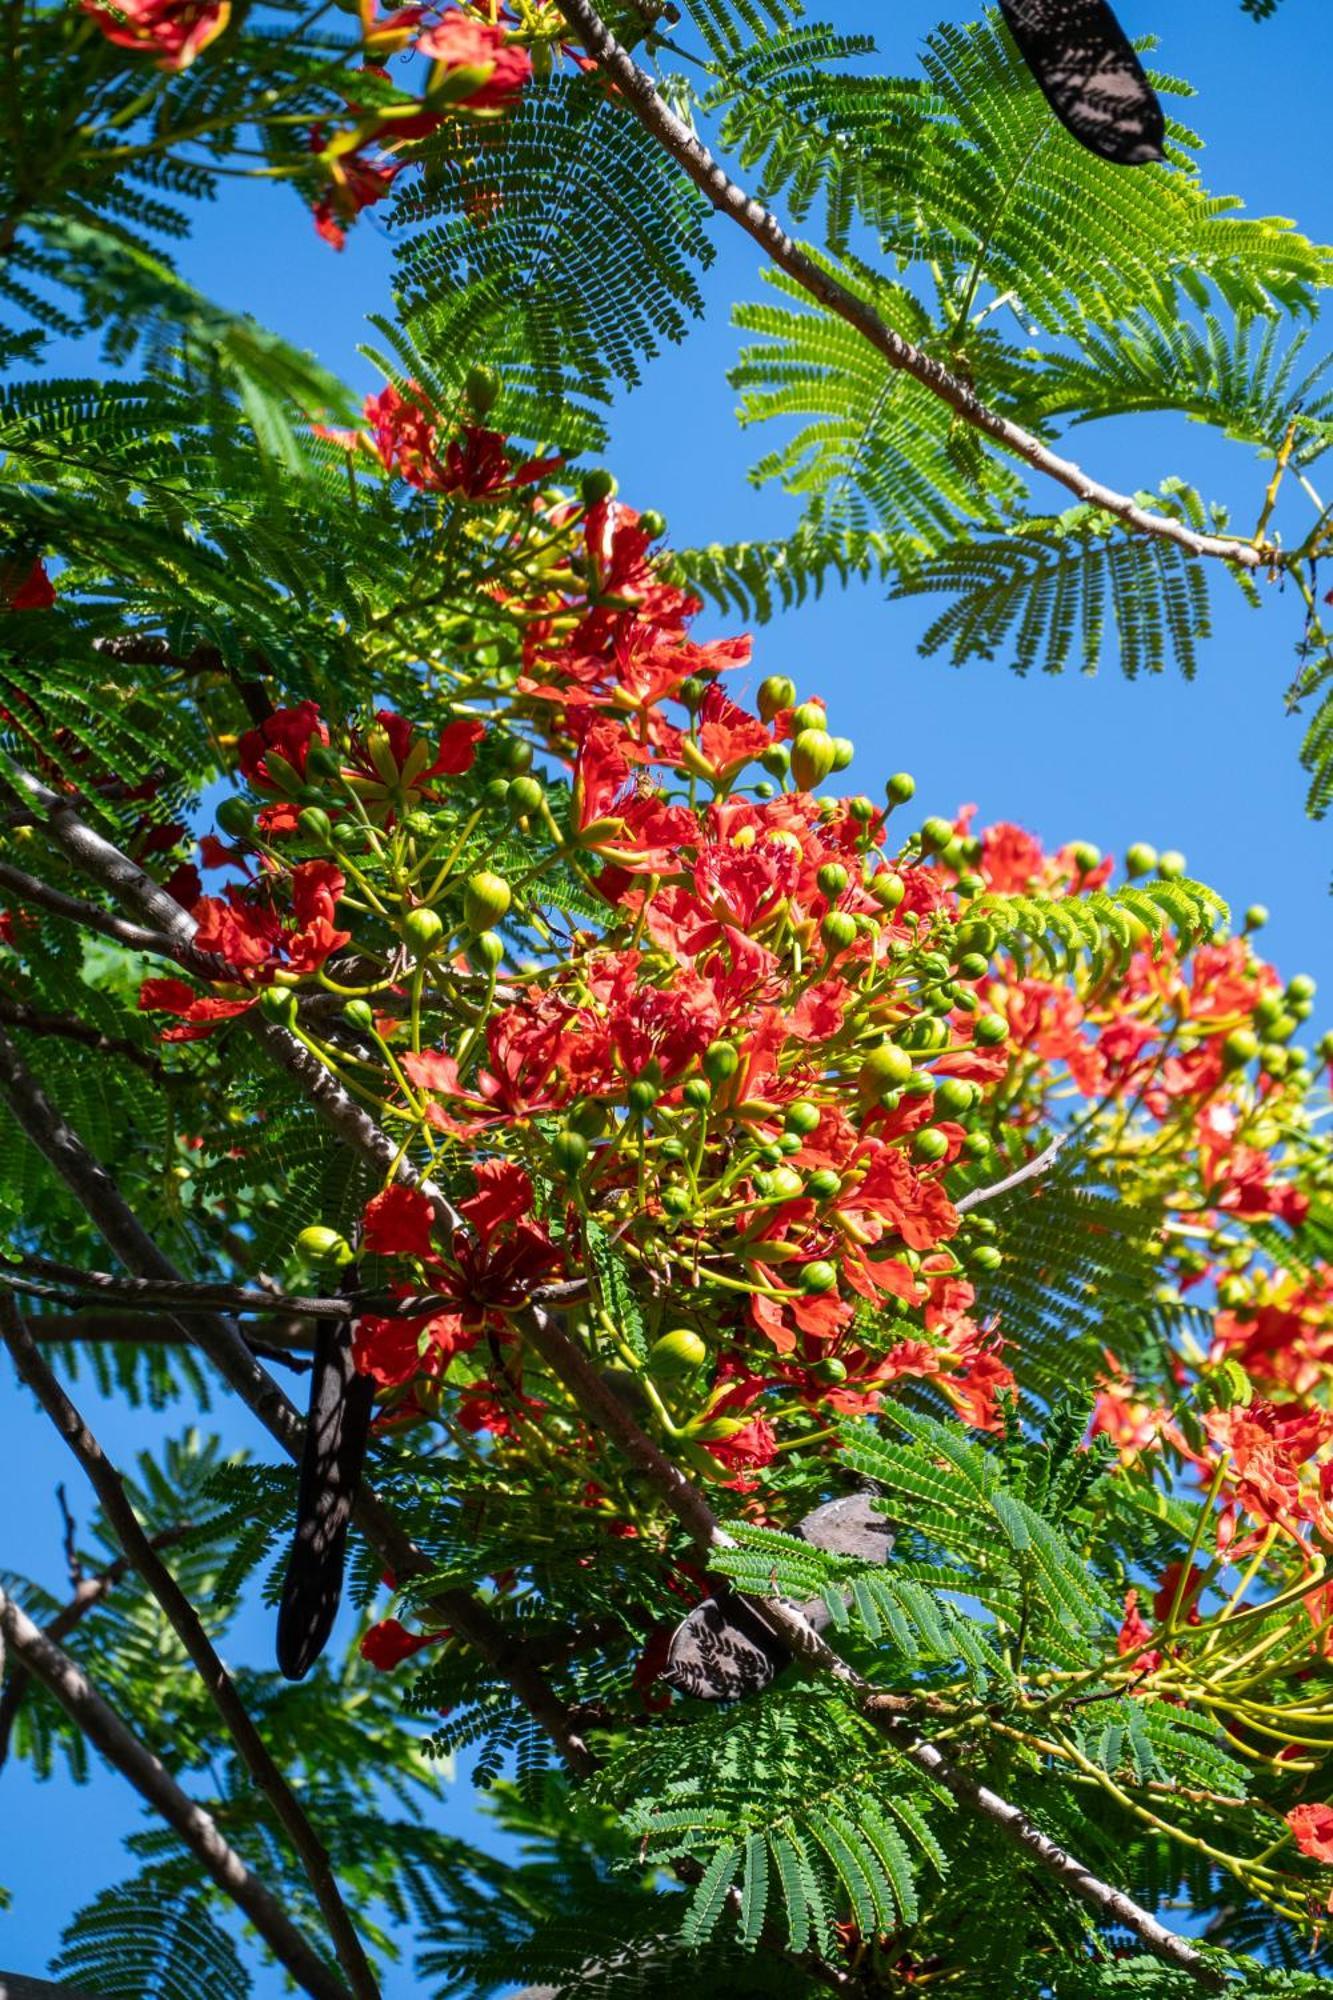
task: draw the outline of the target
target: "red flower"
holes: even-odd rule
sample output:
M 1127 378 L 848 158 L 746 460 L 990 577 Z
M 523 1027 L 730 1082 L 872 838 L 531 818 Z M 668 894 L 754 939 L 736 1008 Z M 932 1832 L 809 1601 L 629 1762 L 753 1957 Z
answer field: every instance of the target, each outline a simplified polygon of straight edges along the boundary
M 0 565 L 0 592 L 7 610 L 17 612 L 48 609 L 56 602 L 56 591 L 41 560 L 35 559 L 25 574 L 18 577 L 15 565 Z
M 432 1253 L 431 1232 L 434 1217 L 430 1201 L 422 1192 L 401 1182 L 395 1182 L 369 1201 L 363 1213 L 362 1247 L 371 1254 L 425 1257 Z
M 457 94 L 449 93 L 451 101 L 475 111 L 501 110 L 509 106 L 532 76 L 532 60 L 527 50 L 508 41 L 504 29 L 456 9 L 448 9 L 438 23 L 418 38 L 416 49 L 434 63 L 429 89 L 436 92 L 446 80 L 457 77 L 460 87 Z M 467 81 L 469 72 L 475 73 L 475 81 Z
M 1322 1863 L 1333 1865 L 1333 1807 L 1327 1804 L 1311 1803 L 1297 1806 L 1286 1813 L 1285 1818 L 1301 1852 Z
M 404 163 L 370 159 L 358 151 L 326 157 L 323 162 L 330 176 L 328 185 L 315 203 L 312 212 L 316 230 L 320 237 L 336 250 L 343 250 L 347 226 L 366 208 L 385 198 Z M 323 152 L 323 136 L 317 131 L 311 134 L 312 150 Z
M 420 1376 L 435 1378 L 443 1374 L 456 1354 L 469 1352 L 476 1344 L 480 1332 L 465 1330 L 457 1313 L 444 1312 L 415 1316 L 380 1317 L 367 1314 L 354 1324 L 353 1355 L 358 1372 L 372 1377 L 381 1387 L 399 1387 Z M 394 1286 L 395 1293 L 401 1297 L 410 1296 L 411 1287 Z
M 308 700 L 293 708 L 278 710 L 257 727 L 241 735 L 236 748 L 241 770 L 255 789 L 285 794 L 294 791 L 306 778 L 306 758 L 312 741 L 328 742 L 328 732 L 320 720 L 317 704 Z M 270 835 L 294 832 L 300 807 L 294 800 L 284 797 L 281 804 L 264 808 L 259 815 L 260 829 Z
M 141 985 L 138 1000 L 139 1010 L 165 1012 L 179 1017 L 184 1025 L 162 1031 L 161 1039 L 165 1042 L 190 1041 L 206 1036 L 223 1021 L 247 1012 L 253 1004 L 253 998 L 230 999 L 210 994 L 198 994 L 183 981 L 172 978 L 147 979 Z
M 412 1634 L 396 1618 L 387 1618 L 369 1628 L 361 1640 L 359 1652 L 367 1662 L 382 1671 L 390 1671 L 424 1649 L 451 1636 L 449 1628 L 423 1634 Z
M 160 69 L 182 71 L 228 26 L 231 0 L 115 0 L 114 8 L 96 4 L 96 0 L 82 0 L 82 6 L 113 45 L 136 51 L 158 51 Z

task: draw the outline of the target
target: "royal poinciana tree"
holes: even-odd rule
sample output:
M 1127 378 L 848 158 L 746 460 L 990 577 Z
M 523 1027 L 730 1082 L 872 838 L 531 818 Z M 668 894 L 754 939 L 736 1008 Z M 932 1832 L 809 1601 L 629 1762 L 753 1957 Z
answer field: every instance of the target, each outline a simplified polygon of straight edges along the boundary
M 13 1365 L 92 1483 L 68 1524 L 69 1583 L 22 1576 L 19 1523 L 2 1547 L 0 1756 L 82 1776 L 100 1758 L 146 1802 L 123 1877 L 71 1919 L 49 1993 L 372 1998 L 395 1960 L 423 1993 L 747 1994 L 1152 1996 L 1325 1992 L 1333 1845 L 1333 1245 L 1327 1043 L 1298 1046 L 1314 994 L 1170 854 L 1043 848 L 1018 826 L 921 813 L 909 775 L 860 771 L 819 690 L 772 674 L 743 627 L 834 579 L 944 595 L 926 647 L 1029 664 L 1192 665 L 1215 593 L 1244 591 L 1296 648 L 1313 810 L 1333 794 L 1318 476 L 1333 408 L 1304 326 L 1333 254 L 1203 189 L 1172 84 L 1116 52 L 1120 96 L 1098 95 L 1100 10 L 1037 8 L 938 29 L 918 73 L 775 0 L 340 10 L 193 0 L 18 4 L 5 14 L 0 287 L 13 306 L 0 415 L 7 539 L 0 571 L 0 1196 L 7 1224 L 0 1325 Z M 778 423 L 761 468 L 805 503 L 788 540 L 679 551 L 651 503 L 595 464 L 609 398 L 692 319 L 716 234 L 740 227 L 770 260 L 769 301 L 740 307 L 742 415 Z M 244 175 L 291 181 L 334 254 L 376 203 L 399 241 L 399 287 L 376 324 L 383 387 L 360 408 L 312 361 L 190 291 L 166 258 L 194 203 Z M 1254 525 L 1234 526 L 1175 473 L 1122 494 L 1064 455 L 1067 425 L 1142 410 L 1185 410 L 1257 461 Z M 179 1441 L 118 1471 L 97 1442 L 93 1391 L 181 1407 Z M 444 1830 L 439 1759 L 459 1751 L 524 1857 L 502 1862 Z M 228 1671 L 229 1627 L 261 1594 L 277 1608 L 276 1668 Z M 93 326 L 116 366 L 104 379 L 51 380 L 43 340 Z M 236 1398 L 273 1437 L 266 1464 L 228 1451 Z

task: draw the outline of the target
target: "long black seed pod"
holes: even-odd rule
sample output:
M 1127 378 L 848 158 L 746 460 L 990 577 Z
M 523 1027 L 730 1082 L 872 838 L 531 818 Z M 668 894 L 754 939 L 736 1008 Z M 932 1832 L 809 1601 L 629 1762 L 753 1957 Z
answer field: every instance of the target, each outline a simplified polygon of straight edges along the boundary
M 352 1354 L 352 1321 L 320 1322 L 313 1365 L 307 1434 L 300 1468 L 296 1528 L 281 1595 L 277 1626 L 277 1660 L 281 1673 L 290 1680 L 303 1679 L 327 1643 L 340 1602 L 349 1522 L 366 1454 L 375 1385 L 372 1378 L 357 1373 Z
M 1116 165 L 1139 165 L 1163 160 L 1165 124 L 1161 106 L 1130 43 L 1107 0 L 999 0 L 1012 36 L 1057 118 L 1075 139 L 1096 155 Z

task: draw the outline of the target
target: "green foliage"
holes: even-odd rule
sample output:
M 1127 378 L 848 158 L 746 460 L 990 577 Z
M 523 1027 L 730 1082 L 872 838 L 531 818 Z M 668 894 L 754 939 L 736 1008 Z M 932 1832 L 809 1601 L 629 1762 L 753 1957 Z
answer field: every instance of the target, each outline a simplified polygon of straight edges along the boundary
M 197 1894 L 167 1899 L 151 1871 L 132 1883 L 106 1891 L 73 1917 L 63 1933 L 62 1949 L 52 1968 L 56 1974 L 97 1993 L 123 2000 L 194 2000 L 202 1992 L 221 2000 L 247 2000 L 253 1988 L 232 1941 Z
M 564 444 L 597 435 L 588 412 L 608 399 L 616 382 L 633 384 L 664 341 L 679 342 L 703 306 L 697 278 L 713 254 L 701 227 L 708 207 L 650 138 L 609 103 L 594 80 L 576 78 L 531 94 L 504 122 L 464 144 L 450 125 L 418 149 L 423 174 L 406 184 L 395 205 L 395 221 L 412 231 L 401 248 L 401 313 L 409 337 L 458 383 L 470 363 L 482 359 L 498 367 L 530 433 Z

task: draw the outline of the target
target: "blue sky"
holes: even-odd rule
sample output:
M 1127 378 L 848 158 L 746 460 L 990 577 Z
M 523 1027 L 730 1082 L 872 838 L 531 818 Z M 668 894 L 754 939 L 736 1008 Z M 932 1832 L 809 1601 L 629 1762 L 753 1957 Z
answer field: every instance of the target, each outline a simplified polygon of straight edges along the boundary
M 1298 723 L 1282 715 L 1300 617 L 1296 602 L 1273 595 L 1259 615 L 1219 587 L 1215 593 L 1216 635 L 1191 686 L 1170 674 L 1128 685 L 1108 666 L 1100 676 L 1018 679 L 997 665 L 954 670 L 915 656 L 929 609 L 853 589 L 779 620 L 758 635 L 758 672 L 789 671 L 803 694 L 825 695 L 835 729 L 857 741 L 853 779 L 874 792 L 890 770 L 913 770 L 923 814 L 977 801 L 982 819 L 1020 819 L 1053 844 L 1080 836 L 1118 853 L 1137 838 L 1185 850 L 1191 869 L 1239 909 L 1261 900 L 1273 913 L 1265 944 L 1286 973 L 1307 969 L 1323 982 L 1315 1023 L 1333 1023 L 1333 952 L 1328 899 L 1333 833 L 1304 820 Z M 1200 94 L 1188 114 L 1206 138 L 1205 173 L 1214 191 L 1242 193 L 1251 213 L 1293 215 L 1314 238 L 1333 240 L 1333 191 L 1327 149 L 1333 26 L 1326 0 L 1285 0 L 1275 21 L 1260 29 L 1242 15 L 1235 0 L 1121 0 L 1128 30 L 1162 34 L 1161 64 L 1190 76 Z M 782 496 L 749 488 L 745 470 L 765 446 L 737 432 L 725 372 L 736 351 L 728 303 L 760 295 L 754 247 L 719 224 L 707 322 L 682 349 L 669 351 L 614 413 L 612 463 L 627 499 L 663 510 L 680 545 L 779 532 L 792 516 Z M 367 389 L 375 378 L 355 353 L 366 313 L 385 307 L 393 256 L 385 234 L 363 220 L 340 257 L 321 244 L 296 199 L 280 190 L 230 187 L 181 258 L 186 274 L 226 304 L 246 308 Z M 13 1766 L 0 1779 L 0 1882 L 14 1893 L 14 1912 L 0 1918 L 0 1967 L 40 1972 L 70 1911 L 118 1873 L 118 1842 L 139 1816 L 121 1781 L 102 1775 L 76 1796 L 63 1781 L 39 1788 Z M 1080 432 L 1073 449 L 1097 475 L 1125 488 L 1148 487 L 1175 471 L 1253 519 L 1260 478 L 1244 453 L 1183 422 L 1139 418 L 1121 427 Z M 54 1484 L 63 1478 L 86 1517 L 78 1476 L 23 1399 L 8 1395 L 0 1441 L 0 1569 L 24 1569 L 57 1588 L 62 1572 Z M 831 0 L 811 12 L 877 34 L 886 68 L 909 68 L 917 41 L 948 10 L 944 0 L 898 0 L 890 7 Z M 164 1429 L 159 1419 L 108 1407 L 96 1416 L 106 1444 L 125 1458 Z M 269 1645 L 267 1622 L 254 1621 L 239 1640 L 258 1659 Z M 249 1425 L 226 1412 L 227 1437 L 265 1449 Z M 449 1822 L 468 1832 L 476 1823 L 461 1786 Z M 388 1993 L 405 2000 L 406 1979 Z

